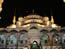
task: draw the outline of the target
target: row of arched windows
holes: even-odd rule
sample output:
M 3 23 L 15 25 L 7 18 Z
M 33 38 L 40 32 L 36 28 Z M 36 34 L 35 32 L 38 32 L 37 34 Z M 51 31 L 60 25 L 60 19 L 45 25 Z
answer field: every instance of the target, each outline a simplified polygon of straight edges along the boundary
M 12 34 L 8 36 L 7 40 L 6 37 L 4 34 L 0 34 L 0 45 L 4 45 L 2 44 L 7 45 L 5 44 L 10 45 L 16 45 L 18 41 L 19 42 L 22 44 L 24 43 L 22 42 L 26 43 L 24 42 L 28 39 L 27 38 L 24 34 L 20 35 L 20 36 L 17 40 L 16 36 Z
M 62 34 L 61 36 L 55 33 L 53 36 L 51 36 L 51 33 L 49 37 L 47 34 L 43 34 L 40 39 L 41 39 L 41 44 L 44 45 L 50 45 L 51 42 L 53 46 L 54 45 L 56 45 L 54 44 L 59 45 L 60 45 L 64 44 L 65 46 L 65 35 L 64 33 L 62 37 Z M 53 38 L 50 40 L 52 40 L 49 44 L 50 38 L 49 40 L 50 37 L 50 36 Z
M 6 36 L 4 34 L 0 34 L 0 45 L 4 44 L 11 45 L 16 45 L 17 43 L 17 42 L 21 44 L 25 44 L 26 43 L 28 39 L 24 34 L 20 35 L 21 36 L 17 39 L 15 35 L 13 34 L 9 35 L 7 39 L 6 40 Z M 55 43 L 59 43 L 60 45 L 60 42 L 65 43 L 65 35 L 64 33 L 63 37 L 59 36 L 58 34 L 54 34 L 53 37 L 53 39 Z M 42 36 L 40 38 L 41 43 L 44 44 L 45 42 L 45 44 L 49 42 L 49 36 L 46 34 L 42 34 Z

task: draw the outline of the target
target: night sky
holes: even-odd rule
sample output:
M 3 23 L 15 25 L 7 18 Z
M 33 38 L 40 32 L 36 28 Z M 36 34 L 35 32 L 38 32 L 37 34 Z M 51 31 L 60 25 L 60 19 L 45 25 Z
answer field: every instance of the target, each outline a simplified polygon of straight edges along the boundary
M 40 1 L 42 0 L 38 1 L 36 1 L 32 0 L 34 1 L 30 0 L 4 0 L 3 7 L 2 5 L 3 9 L 3 10 L 0 14 L 0 15 L 2 18 L 0 21 L 0 27 L 5 27 L 11 24 L 12 24 L 12 20 L 14 15 L 16 15 L 16 19 L 17 18 L 20 16 L 24 17 L 25 16 L 31 14 L 32 14 L 32 9 L 36 10 L 35 11 L 35 14 L 39 14 L 38 15 L 51 17 L 52 14 L 54 17 L 55 23 L 62 26 L 62 27 L 65 26 L 65 2 L 64 4 L 63 0 L 51 0 L 53 1 L 50 0 L 46 1 L 48 0 L 44 0 Z M 15 10 L 16 8 L 16 12 Z

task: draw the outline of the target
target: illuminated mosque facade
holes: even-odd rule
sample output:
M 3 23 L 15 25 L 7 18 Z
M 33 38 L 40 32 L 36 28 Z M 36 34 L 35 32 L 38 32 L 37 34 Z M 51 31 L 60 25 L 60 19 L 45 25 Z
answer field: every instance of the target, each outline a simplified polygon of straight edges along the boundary
M 49 17 L 45 16 L 44 17 L 39 15 L 33 14 L 30 15 L 22 17 L 19 17 L 17 22 L 16 20 L 16 16 L 13 17 L 13 24 L 10 24 L 12 25 L 5 27 L 7 28 L 0 28 L 0 49 L 65 49 L 65 27 L 58 26 L 58 25 L 54 23 L 53 15 L 52 17 L 51 15 L 51 20 L 49 20 Z M 0 0 L 0 13 L 2 10 L 2 6 L 3 0 Z
M 62 27 L 55 24 L 54 25 L 54 21 L 53 16 L 51 16 L 51 20 L 48 20 L 50 19 L 46 16 L 44 17 L 39 15 L 31 14 L 33 15 L 24 16 L 24 19 L 23 17 L 19 17 L 18 20 L 19 21 L 16 21 L 16 17 L 14 15 L 13 20 L 13 24 L 10 24 L 12 25 L 5 27 L 7 28 L 0 28 L 0 49 L 61 49 L 65 48 L 65 28 L 62 28 Z

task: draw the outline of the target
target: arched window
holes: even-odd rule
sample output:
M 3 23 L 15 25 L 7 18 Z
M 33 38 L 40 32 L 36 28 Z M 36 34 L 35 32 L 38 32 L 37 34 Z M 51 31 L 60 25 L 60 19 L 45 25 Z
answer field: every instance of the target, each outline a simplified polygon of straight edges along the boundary
M 53 39 L 54 43 L 59 44 L 61 44 L 61 37 L 57 34 L 56 33 L 53 35 Z
M 23 34 L 21 34 L 19 39 L 21 44 L 26 44 L 27 42 L 27 37 Z
M 65 33 L 62 38 L 63 38 L 63 42 L 65 45 Z
M 47 44 L 48 42 L 48 38 L 49 38 L 47 34 L 43 34 L 41 37 L 41 44 L 45 44 L 43 43 Z
M 20 34 L 20 40 L 24 40 L 25 36 L 23 33 L 21 36 Z
M 5 35 L 1 34 L 0 35 L 0 45 L 2 45 L 6 43 L 6 40 Z
M 13 34 L 9 36 L 8 39 L 8 44 L 11 45 L 11 44 L 14 45 L 17 43 L 17 38 L 16 40 L 15 34 L 14 36 Z

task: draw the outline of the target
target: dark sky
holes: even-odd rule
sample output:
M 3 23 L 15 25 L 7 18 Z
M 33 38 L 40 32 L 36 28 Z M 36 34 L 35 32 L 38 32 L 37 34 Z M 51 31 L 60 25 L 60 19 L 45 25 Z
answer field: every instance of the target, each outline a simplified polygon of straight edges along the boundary
M 20 15 L 21 16 L 23 17 L 24 16 L 32 13 L 32 9 L 34 9 L 36 14 L 38 14 L 42 16 L 48 15 L 46 16 L 50 17 L 52 14 L 54 17 L 56 25 L 57 24 L 63 26 L 65 26 L 65 21 L 64 23 L 65 19 L 65 2 L 64 4 L 63 0 L 47 0 L 49 1 L 45 0 L 41 1 L 42 0 L 38 1 L 39 0 L 36 1 L 32 0 L 34 1 L 30 0 L 4 0 L 3 6 L 3 10 L 0 14 L 2 18 L 0 21 L 0 27 L 5 27 L 11 24 L 12 24 L 12 20 L 14 15 L 14 12 L 16 16 L 17 19 Z M 16 9 L 16 13 L 15 11 L 15 7 Z

